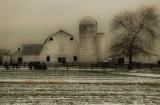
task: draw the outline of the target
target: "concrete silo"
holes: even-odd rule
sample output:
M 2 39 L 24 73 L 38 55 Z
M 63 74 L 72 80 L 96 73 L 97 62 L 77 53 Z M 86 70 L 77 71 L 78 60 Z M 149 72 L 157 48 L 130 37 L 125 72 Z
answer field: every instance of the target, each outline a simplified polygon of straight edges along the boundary
M 97 53 L 96 51 L 97 55 L 97 62 L 104 62 L 106 58 L 106 53 L 107 45 L 106 47 L 107 43 L 106 45 L 105 33 L 97 33 L 96 36 L 95 40 L 96 38 L 96 49 Z
M 97 62 L 96 47 L 96 43 L 95 39 L 97 31 L 97 23 L 95 19 L 91 17 L 87 16 L 88 17 L 85 17 L 80 21 L 79 26 L 79 33 L 80 49 L 80 54 L 79 52 L 80 62 L 84 63 L 83 62 L 87 63 L 88 61 L 88 63 Z

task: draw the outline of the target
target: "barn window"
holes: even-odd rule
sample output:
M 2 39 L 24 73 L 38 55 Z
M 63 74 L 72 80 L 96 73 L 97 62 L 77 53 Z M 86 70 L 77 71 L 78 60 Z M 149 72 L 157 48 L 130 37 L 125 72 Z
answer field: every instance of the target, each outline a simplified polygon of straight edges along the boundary
M 18 48 L 18 52 L 19 51 L 22 49 Z
M 156 62 L 160 65 L 160 61 Z
M 62 58 L 58 58 L 58 62 L 62 62 Z
M 77 56 L 75 56 L 73 57 L 74 61 L 77 61 Z
M 50 56 L 46 56 L 48 57 L 46 59 L 48 63 L 50 60 Z
M 53 38 L 50 38 L 50 41 L 53 41 Z
M 71 37 L 70 40 L 73 40 L 73 37 Z

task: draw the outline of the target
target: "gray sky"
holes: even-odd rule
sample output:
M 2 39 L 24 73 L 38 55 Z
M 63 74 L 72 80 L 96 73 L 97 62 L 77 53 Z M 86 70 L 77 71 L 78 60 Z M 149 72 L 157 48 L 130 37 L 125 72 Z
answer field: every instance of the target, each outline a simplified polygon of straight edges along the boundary
M 154 5 L 158 7 L 160 7 L 160 0 L 0 0 L 0 47 L 12 49 L 12 50 L 17 48 L 18 47 L 23 43 L 43 43 L 43 42 L 47 36 L 54 33 L 60 29 L 63 29 L 70 33 L 74 35 L 78 38 L 78 26 L 80 19 L 86 16 L 91 16 L 95 18 L 97 20 L 98 24 L 98 31 L 101 32 L 105 32 L 107 36 L 109 36 L 108 32 L 109 24 L 114 16 L 115 15 L 126 10 L 135 10 L 135 9 L 145 5 Z

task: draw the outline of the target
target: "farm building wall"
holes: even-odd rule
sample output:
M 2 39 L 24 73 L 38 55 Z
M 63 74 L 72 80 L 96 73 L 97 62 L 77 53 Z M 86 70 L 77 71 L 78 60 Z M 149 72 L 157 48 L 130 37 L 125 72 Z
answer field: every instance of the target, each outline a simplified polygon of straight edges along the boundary
M 40 54 L 40 59 L 42 62 L 51 63 L 73 63 L 78 62 L 79 57 L 78 56 L 79 51 L 79 47 L 77 42 L 74 36 L 71 35 L 62 30 L 61 30 L 56 33 L 52 35 L 47 38 L 44 44 L 44 46 L 41 53 Z
M 15 52 L 11 57 L 11 62 L 14 63 L 23 63 L 23 59 L 22 52 L 19 50 Z
M 40 62 L 39 56 L 37 55 L 24 55 L 23 58 L 23 63 L 38 62 Z
M 8 54 L 7 56 L 3 56 L 2 59 L 3 60 L 3 64 L 6 63 L 8 63 L 9 65 L 10 61 L 10 56 Z

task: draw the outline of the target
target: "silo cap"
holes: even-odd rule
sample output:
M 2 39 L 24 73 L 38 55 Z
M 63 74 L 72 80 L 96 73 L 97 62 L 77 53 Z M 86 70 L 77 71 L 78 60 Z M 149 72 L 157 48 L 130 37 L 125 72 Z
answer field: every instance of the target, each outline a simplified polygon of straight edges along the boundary
M 94 24 L 92 25 L 97 24 L 97 22 L 94 18 L 90 16 L 85 16 L 87 17 L 82 18 L 79 24 L 82 25 L 89 25 Z

